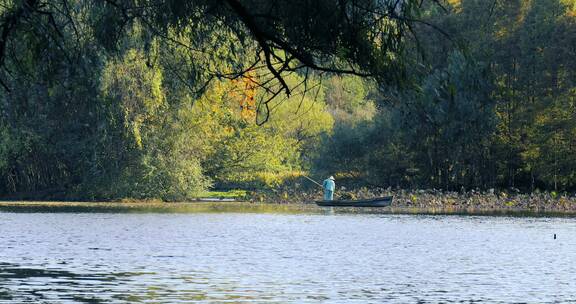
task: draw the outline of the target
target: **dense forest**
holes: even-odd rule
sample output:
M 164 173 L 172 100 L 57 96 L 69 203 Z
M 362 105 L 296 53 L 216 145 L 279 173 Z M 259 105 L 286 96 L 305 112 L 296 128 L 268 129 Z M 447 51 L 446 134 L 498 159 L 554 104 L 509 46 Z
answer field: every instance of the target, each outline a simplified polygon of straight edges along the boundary
M 457 189 L 517 188 L 523 190 L 576 190 L 576 0 L 566 0 L 328 1 L 267 1 L 249 0 L 179 1 L 2 0 L 0 15 L 0 196 L 26 193 L 39 198 L 53 197 L 79 199 L 154 198 L 185 201 L 211 188 L 271 189 L 297 180 L 300 175 L 334 175 L 345 184 L 375 187 Z

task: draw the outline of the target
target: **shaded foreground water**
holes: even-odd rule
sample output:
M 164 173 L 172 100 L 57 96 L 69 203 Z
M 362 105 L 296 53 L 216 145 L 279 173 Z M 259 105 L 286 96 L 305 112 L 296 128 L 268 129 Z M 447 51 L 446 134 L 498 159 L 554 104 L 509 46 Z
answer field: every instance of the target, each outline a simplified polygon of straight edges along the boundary
M 412 303 L 490 302 L 497 303 L 527 302 L 550 303 L 576 302 L 576 220 L 569 218 L 550 218 L 352 214 L 196 213 L 40 213 L 0 212 L 0 303 L 114 303 L 137 302 L 160 303 L 198 302 L 337 303 L 363 302 Z

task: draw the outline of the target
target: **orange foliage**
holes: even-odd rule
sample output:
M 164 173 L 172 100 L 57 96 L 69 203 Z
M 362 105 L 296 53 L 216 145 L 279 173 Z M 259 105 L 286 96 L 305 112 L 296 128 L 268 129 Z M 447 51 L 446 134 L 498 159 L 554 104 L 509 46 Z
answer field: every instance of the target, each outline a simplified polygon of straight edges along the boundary
M 237 100 L 240 107 L 240 111 L 242 118 L 247 119 L 251 119 L 255 118 L 256 113 L 256 109 L 255 98 L 258 86 L 257 84 L 256 77 L 253 72 L 248 72 L 239 79 L 233 80 L 234 86 L 233 96 Z

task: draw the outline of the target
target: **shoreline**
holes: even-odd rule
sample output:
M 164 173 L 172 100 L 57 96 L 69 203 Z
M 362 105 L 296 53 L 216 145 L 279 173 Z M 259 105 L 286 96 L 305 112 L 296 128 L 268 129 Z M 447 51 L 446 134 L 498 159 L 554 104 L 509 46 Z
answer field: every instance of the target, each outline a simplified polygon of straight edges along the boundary
M 51 201 L 0 201 L 0 212 L 17 213 L 235 213 L 320 214 L 383 214 L 406 215 L 444 215 L 467 216 L 500 216 L 523 217 L 576 217 L 576 211 L 572 210 L 505 208 L 454 207 L 445 207 L 404 206 L 394 205 L 389 207 L 377 208 L 339 207 L 320 207 L 310 203 L 277 203 L 244 201 L 240 202 L 209 202 L 201 201 L 179 202 L 153 202 L 141 201 L 119 202 L 89 202 L 77 201 L 73 202 Z

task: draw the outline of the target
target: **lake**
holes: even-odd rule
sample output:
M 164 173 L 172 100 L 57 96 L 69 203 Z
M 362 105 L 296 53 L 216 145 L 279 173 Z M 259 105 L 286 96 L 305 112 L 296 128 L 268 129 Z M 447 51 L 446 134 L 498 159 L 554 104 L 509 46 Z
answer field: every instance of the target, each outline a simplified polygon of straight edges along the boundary
M 213 303 L 464 303 L 481 302 L 504 303 L 522 302 L 555 303 L 576 301 L 576 220 L 569 218 L 547 218 L 468 216 L 438 216 L 364 214 L 184 213 L 68 213 L 0 212 L 0 303 Z

